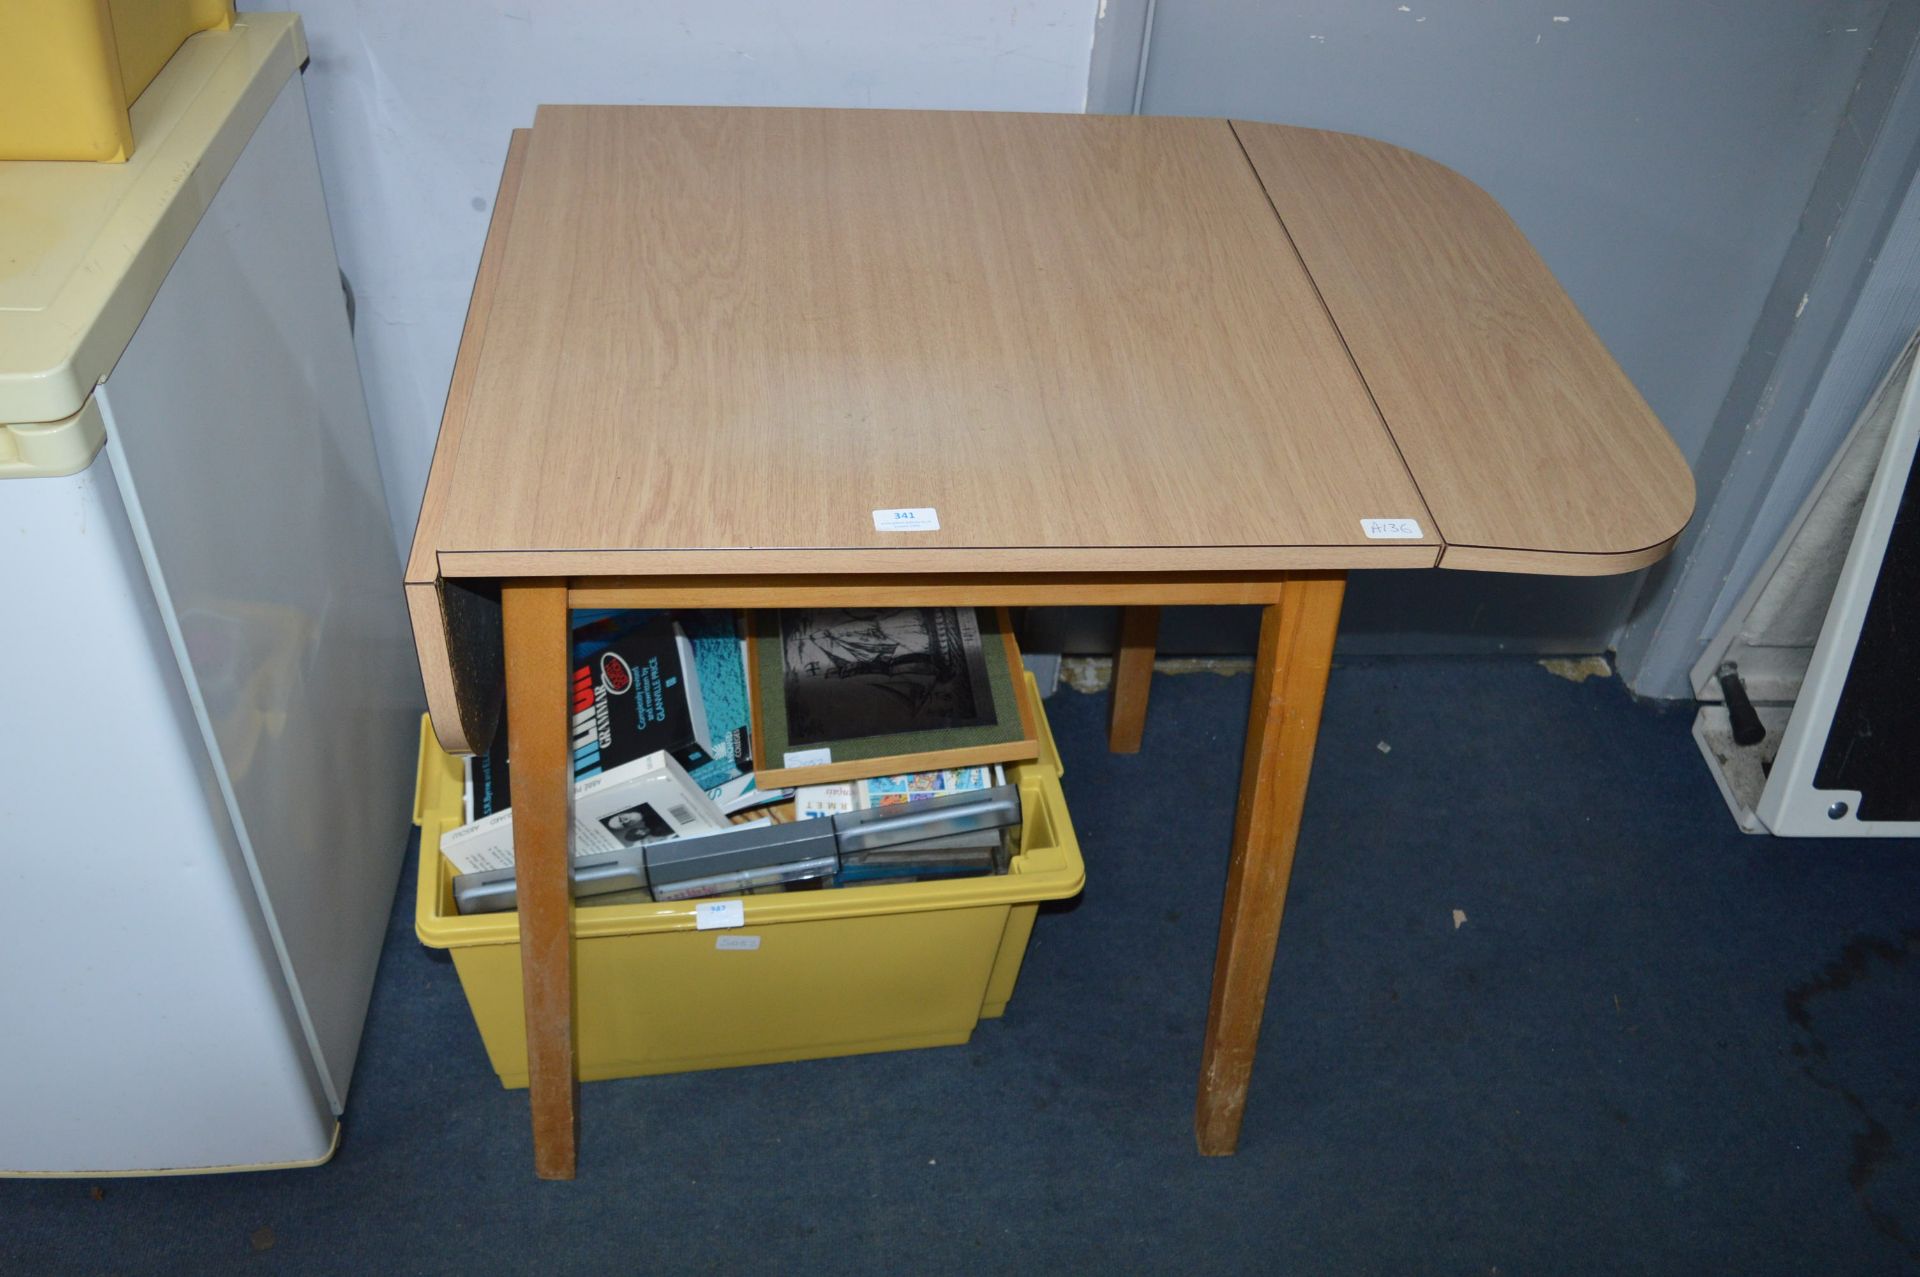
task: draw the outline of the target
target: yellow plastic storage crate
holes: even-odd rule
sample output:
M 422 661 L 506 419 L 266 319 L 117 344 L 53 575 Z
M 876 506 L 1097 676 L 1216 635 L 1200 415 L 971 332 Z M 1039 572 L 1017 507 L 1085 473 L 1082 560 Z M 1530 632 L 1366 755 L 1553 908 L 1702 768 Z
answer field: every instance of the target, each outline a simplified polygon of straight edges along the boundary
M 1039 901 L 1074 896 L 1084 884 L 1084 866 L 1061 791 L 1058 755 L 1041 709 L 1042 758 L 1007 770 L 1020 787 L 1024 819 L 1010 873 L 1002 876 L 743 897 L 744 928 L 697 931 L 693 902 L 581 905 L 575 909 L 577 1060 L 582 1079 L 611 1078 L 965 1043 L 978 1020 L 1001 1015 L 1017 981 Z M 493 1066 L 506 1087 L 528 1083 L 517 914 L 459 916 L 452 905 L 450 868 L 437 851 L 438 841 L 462 816 L 462 763 L 441 750 L 423 718 L 415 818 L 422 831 L 415 930 L 424 944 L 450 952 Z M 719 947 L 721 937 L 757 939 L 755 948 Z
M 133 138 L 128 109 L 188 37 L 203 30 L 225 30 L 234 24 L 233 0 L 8 0 L 0 6 L 0 160 L 62 160 L 125 161 L 132 154 Z

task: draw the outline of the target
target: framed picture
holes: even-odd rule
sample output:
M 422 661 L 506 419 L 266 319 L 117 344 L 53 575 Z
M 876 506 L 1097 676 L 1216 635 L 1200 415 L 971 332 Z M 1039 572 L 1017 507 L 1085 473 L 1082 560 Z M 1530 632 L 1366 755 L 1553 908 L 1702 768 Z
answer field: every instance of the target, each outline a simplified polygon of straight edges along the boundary
M 799 608 L 754 613 L 750 623 L 754 746 L 759 785 L 781 787 L 1033 759 L 1039 752 L 1035 720 L 1006 611 L 947 607 Z

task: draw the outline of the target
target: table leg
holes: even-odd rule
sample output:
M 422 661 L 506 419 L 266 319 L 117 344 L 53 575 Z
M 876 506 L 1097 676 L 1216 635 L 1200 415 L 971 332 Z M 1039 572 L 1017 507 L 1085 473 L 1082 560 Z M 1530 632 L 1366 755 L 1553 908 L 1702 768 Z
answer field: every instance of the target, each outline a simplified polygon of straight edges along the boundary
M 1236 1146 L 1294 854 L 1344 590 L 1344 573 L 1309 573 L 1285 580 L 1279 602 L 1264 608 L 1231 857 L 1203 1053 L 1195 1126 L 1200 1153 L 1212 1156 L 1232 1154 Z
M 572 1024 L 572 983 L 570 858 L 572 771 L 569 734 L 570 632 L 565 581 L 508 581 L 501 589 L 510 756 L 513 768 L 513 839 L 536 1175 L 543 1179 L 573 1179 L 576 1160 L 576 1084 Z
M 1121 635 L 1112 675 L 1109 743 L 1110 753 L 1137 753 L 1141 747 L 1147 711 L 1160 614 L 1158 606 L 1128 606 L 1121 609 Z

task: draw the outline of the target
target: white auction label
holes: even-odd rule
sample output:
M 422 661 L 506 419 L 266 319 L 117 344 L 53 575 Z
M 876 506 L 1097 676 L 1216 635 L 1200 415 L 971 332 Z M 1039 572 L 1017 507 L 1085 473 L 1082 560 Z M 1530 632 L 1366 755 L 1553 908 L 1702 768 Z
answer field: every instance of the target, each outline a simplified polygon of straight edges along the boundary
M 936 508 L 930 507 L 911 508 L 876 509 L 872 511 L 875 529 L 882 532 L 917 532 L 938 530 L 940 526 Z
M 703 930 L 740 927 L 744 925 L 744 909 L 742 901 L 735 899 L 720 901 L 702 901 L 695 906 L 696 930 Z
M 832 760 L 831 747 L 819 747 L 810 749 L 785 751 L 783 755 L 783 766 L 787 768 L 809 767 L 830 764 Z
M 1417 520 L 1404 518 L 1390 519 L 1373 518 L 1360 520 L 1365 536 L 1371 539 L 1420 539 L 1424 535 Z
M 757 935 L 721 935 L 716 938 L 715 949 L 726 951 L 753 951 L 760 947 L 761 937 Z

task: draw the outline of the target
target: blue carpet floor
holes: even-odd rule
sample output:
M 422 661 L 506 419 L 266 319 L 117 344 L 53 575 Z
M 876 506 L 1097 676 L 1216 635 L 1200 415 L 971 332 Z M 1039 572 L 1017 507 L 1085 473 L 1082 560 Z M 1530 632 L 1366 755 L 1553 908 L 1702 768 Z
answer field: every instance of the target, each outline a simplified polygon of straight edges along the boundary
M 1688 737 L 1686 712 L 1634 704 L 1615 680 L 1569 684 L 1522 660 L 1346 662 L 1335 672 L 1239 1156 L 1207 1161 L 1193 1152 L 1191 1112 L 1249 678 L 1158 678 L 1144 752 L 1129 758 L 1104 753 L 1105 700 L 1063 692 L 1049 702 L 1089 877 L 1079 901 L 1042 913 L 1014 1003 L 965 1047 L 585 1085 L 579 1181 L 533 1181 L 525 1096 L 496 1086 L 450 966 L 412 938 L 410 886 L 397 904 L 337 1159 L 313 1171 L 193 1179 L 0 1182 L 0 1270 L 7 1273 L 690 1272 L 1858 1273 L 1920 1269 L 1920 845 L 1888 842 L 1789 842 L 1738 835 Z

